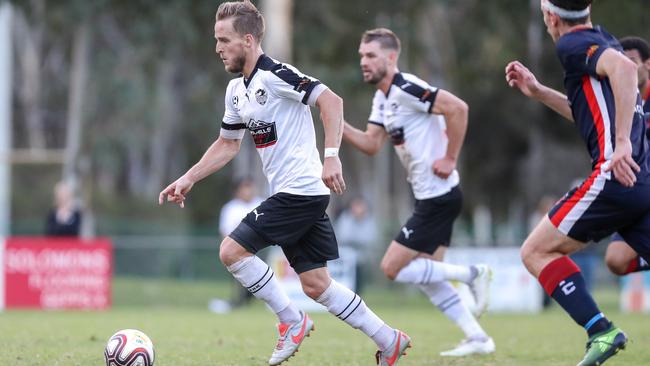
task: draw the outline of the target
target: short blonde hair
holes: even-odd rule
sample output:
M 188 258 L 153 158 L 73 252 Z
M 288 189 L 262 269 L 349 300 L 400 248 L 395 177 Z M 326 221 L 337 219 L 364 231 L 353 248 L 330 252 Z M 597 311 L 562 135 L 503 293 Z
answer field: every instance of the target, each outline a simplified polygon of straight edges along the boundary
M 394 50 L 399 53 L 401 49 L 401 43 L 398 37 L 390 30 L 386 28 L 375 28 L 377 29 L 368 30 L 363 33 L 361 41 L 364 43 L 367 43 L 375 41 L 379 42 L 381 48 L 386 49 Z
M 234 1 L 221 3 L 218 8 L 216 16 L 217 21 L 231 18 L 235 18 L 233 22 L 234 30 L 241 35 L 250 34 L 259 42 L 261 42 L 264 36 L 265 30 L 265 23 L 264 18 L 257 8 L 248 0 L 243 1 Z

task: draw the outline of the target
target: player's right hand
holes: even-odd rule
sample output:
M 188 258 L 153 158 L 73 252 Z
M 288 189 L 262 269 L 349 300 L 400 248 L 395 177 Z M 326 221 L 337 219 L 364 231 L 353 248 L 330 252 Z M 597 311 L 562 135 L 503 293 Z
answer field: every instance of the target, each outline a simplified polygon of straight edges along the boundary
M 340 196 L 346 189 L 346 187 L 342 172 L 342 166 L 340 160 L 338 156 L 324 158 L 323 167 L 322 179 L 326 186 Z
M 636 182 L 636 175 L 641 169 L 632 157 L 632 146 L 629 139 L 617 139 L 615 149 L 609 165 L 605 170 L 605 172 L 613 171 L 616 179 L 619 183 L 626 187 L 633 187 Z
M 529 97 L 533 97 L 539 90 L 540 86 L 534 74 L 519 61 L 512 61 L 505 67 L 505 75 L 507 83 L 510 87 L 519 89 L 523 94 Z
M 162 205 L 165 201 L 177 203 L 182 208 L 184 208 L 184 201 L 187 194 L 192 188 L 194 183 L 184 175 L 179 178 L 164 189 L 159 195 L 159 204 Z

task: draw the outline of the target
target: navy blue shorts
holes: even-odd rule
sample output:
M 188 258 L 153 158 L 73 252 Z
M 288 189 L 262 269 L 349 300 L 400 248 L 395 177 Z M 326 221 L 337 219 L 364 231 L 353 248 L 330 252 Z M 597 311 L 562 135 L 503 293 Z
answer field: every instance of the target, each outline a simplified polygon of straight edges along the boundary
M 613 179 L 608 179 L 606 173 L 595 172 L 579 186 L 570 191 L 550 210 L 548 217 L 556 228 L 562 233 L 580 242 L 598 241 L 616 232 L 638 253 L 646 259 L 650 259 L 650 182 L 646 181 L 637 182 L 633 188 L 626 188 Z
M 325 211 L 330 199 L 330 195 L 314 196 L 304 196 L 285 193 L 277 193 L 261 203 L 258 207 L 248 214 L 229 236 L 253 254 L 271 245 L 279 245 L 293 269 L 299 273 L 326 266 L 326 261 L 338 259 L 338 244 L 328 216 Z
M 403 227 L 394 240 L 399 243 L 409 248 L 422 253 L 433 254 L 439 246 L 449 246 L 454 222 L 461 212 L 462 206 L 462 193 L 457 185 L 449 192 L 441 196 L 423 200 L 416 200 L 414 212 Z

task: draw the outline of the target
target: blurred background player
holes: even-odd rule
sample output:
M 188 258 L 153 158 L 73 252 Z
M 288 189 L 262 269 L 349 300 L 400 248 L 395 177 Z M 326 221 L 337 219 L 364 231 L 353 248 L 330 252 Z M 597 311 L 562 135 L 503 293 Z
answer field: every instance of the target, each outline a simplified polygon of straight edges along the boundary
M 638 87 L 640 95 L 642 96 L 646 121 L 646 137 L 650 139 L 650 129 L 648 125 L 650 121 L 650 47 L 645 39 L 638 37 L 625 37 L 620 40 L 620 42 L 625 54 L 637 65 L 638 71 Z M 617 233 L 613 235 L 611 243 L 608 245 L 605 257 L 605 261 L 611 272 L 617 275 L 625 275 L 630 273 L 650 270 L 650 264 L 628 245 L 625 242 L 621 235 Z
M 337 239 L 340 245 L 352 249 L 356 254 L 356 274 L 355 289 L 357 293 L 362 293 L 363 288 L 365 283 L 368 279 L 369 266 L 374 258 L 378 241 L 378 230 L 376 220 L 370 209 L 368 202 L 362 197 L 355 197 L 350 202 L 347 207 L 337 218 L 334 226 Z
M 233 198 L 222 207 L 219 218 L 219 231 L 222 238 L 228 236 L 239 224 L 244 217 L 261 203 L 263 199 L 257 195 L 255 184 L 252 178 L 248 177 L 244 177 L 237 180 L 235 184 Z M 231 300 L 228 303 L 220 299 L 215 299 L 211 300 L 210 305 L 211 310 L 218 312 L 226 312 L 234 308 L 242 306 L 248 303 L 253 298 L 252 294 L 237 282 L 233 289 Z
M 54 206 L 50 211 L 47 216 L 45 235 L 50 236 L 57 236 L 78 237 L 80 233 L 82 214 L 74 195 L 73 189 L 69 183 L 62 181 L 55 185 L 54 190 Z
M 382 270 L 389 279 L 418 286 L 439 309 L 462 329 L 466 337 L 455 349 L 440 353 L 444 356 L 460 356 L 491 353 L 496 349 L 493 340 L 487 335 L 449 281 L 458 281 L 468 284 L 476 299 L 477 306 L 476 317 L 480 316 L 487 308 L 491 271 L 486 265 L 466 266 L 443 263 L 446 250 L 450 244 L 453 222 L 461 212 L 462 200 L 456 164 L 467 128 L 468 108 L 465 102 L 448 92 L 435 88 L 413 75 L 400 72 L 397 67 L 400 50 L 400 40 L 391 30 L 380 28 L 364 32 L 359 48 L 360 64 L 364 81 L 377 87 L 366 131 L 359 130 L 346 122 L 343 139 L 365 153 L 375 155 L 389 137 L 408 175 L 416 201 L 414 212 L 389 246 L 381 263 Z
M 638 67 L 624 55 L 620 43 L 612 36 L 597 26 L 592 25 L 590 17 L 592 0 L 541 0 L 541 9 L 547 30 L 556 44 L 557 53 L 564 68 L 566 95 L 540 84 L 532 73 L 516 60 L 506 66 L 506 80 L 510 86 L 518 89 L 525 95 L 541 102 L 569 120 L 573 120 L 588 148 L 592 161 L 592 174 L 581 185 L 564 196 L 539 223 L 526 240 L 521 251 L 522 260 L 530 273 L 537 277 L 545 291 L 557 301 L 572 318 L 587 331 L 588 339 L 586 352 L 579 366 L 600 365 L 626 346 L 627 336 L 604 316 L 589 293 L 579 269 L 568 255 L 585 247 L 586 243 L 599 240 L 617 231 L 634 250 L 646 259 L 650 258 L 650 175 L 646 158 L 645 123 L 641 100 L 637 89 Z
M 305 294 L 325 307 L 331 313 L 354 328 L 360 329 L 380 347 L 376 354 L 377 362 L 384 366 L 395 366 L 411 341 L 406 334 L 385 324 L 357 294 L 330 278 L 326 262 L 338 258 L 337 242 L 326 210 L 330 197 L 330 189 L 340 195 L 346 189 L 338 154 L 343 126 L 343 104 L 340 98 L 317 80 L 299 73 L 293 66 L 281 63 L 265 55 L 261 47 L 265 27 L 263 16 L 250 1 L 221 3 L 217 11 L 215 26 L 216 52 L 224 63 L 226 71 L 240 75 L 229 83 L 225 96 L 225 112 L 219 137 L 207 150 L 198 163 L 160 193 L 158 202 L 171 201 L 184 207 L 185 198 L 195 183 L 219 170 L 237 154 L 246 129 L 250 131 L 261 159 L 272 195 L 246 216 L 238 226 L 220 244 L 220 258 L 230 273 L 256 297 L 264 301 L 277 315 L 279 338 L 269 361 L 269 365 L 278 365 L 293 355 L 307 335 L 313 330 L 313 321 L 292 303 L 275 278 L 273 270 L 254 253 L 271 245 L 279 244 L 293 269 L 298 273 Z M 317 148 L 314 128 L 309 106 L 318 106 L 325 130 L 324 161 L 322 165 Z

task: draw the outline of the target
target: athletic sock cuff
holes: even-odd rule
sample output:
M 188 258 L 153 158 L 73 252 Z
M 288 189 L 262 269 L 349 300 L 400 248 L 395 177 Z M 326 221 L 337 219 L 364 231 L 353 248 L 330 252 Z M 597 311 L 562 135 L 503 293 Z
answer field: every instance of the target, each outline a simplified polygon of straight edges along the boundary
M 244 258 L 234 263 L 229 266 L 226 266 L 226 268 L 230 273 L 234 273 L 238 271 L 252 263 L 257 257 L 253 255 Z
M 637 256 L 629 263 L 627 268 L 626 269 L 624 274 L 629 274 L 637 271 L 639 267 L 639 259 L 641 259 Z
M 574 274 L 580 272 L 579 267 L 567 256 L 563 256 L 550 262 L 541 272 L 538 279 L 540 283 L 548 295 L 551 296 L 561 281 Z

